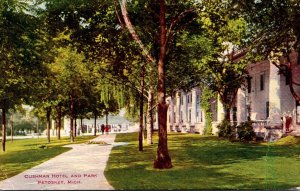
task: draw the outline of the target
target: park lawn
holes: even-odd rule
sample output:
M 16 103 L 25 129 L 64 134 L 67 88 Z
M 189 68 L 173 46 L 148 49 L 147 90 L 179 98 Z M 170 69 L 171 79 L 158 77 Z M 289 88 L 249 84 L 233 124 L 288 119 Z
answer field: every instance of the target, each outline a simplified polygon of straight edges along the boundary
M 56 156 L 71 149 L 72 148 L 61 147 L 65 145 L 70 144 L 70 137 L 62 137 L 60 141 L 55 137 L 51 138 L 51 143 L 47 144 L 47 138 L 14 140 L 13 144 L 8 138 L 6 145 L 6 152 L 0 152 L 0 180 L 3 180 L 13 176 L 33 167 L 38 165 Z M 80 136 L 75 138 L 75 144 L 87 142 L 89 140 L 95 138 L 95 136 Z
M 116 138 L 116 142 L 130 142 L 130 144 L 125 146 L 114 147 L 111 152 L 105 174 L 110 184 L 116 189 L 177 189 L 175 190 L 187 189 L 286 189 L 300 186 L 300 145 L 295 145 L 285 146 L 272 143 L 264 144 L 250 144 L 235 142 L 234 143 L 214 136 L 202 136 L 195 134 L 169 133 L 168 138 L 169 151 L 172 159 L 173 168 L 166 170 L 152 169 L 157 147 L 157 135 L 155 134 L 154 145 L 148 146 L 144 146 L 144 152 L 138 152 L 138 133 L 132 133 L 130 134 L 118 134 Z

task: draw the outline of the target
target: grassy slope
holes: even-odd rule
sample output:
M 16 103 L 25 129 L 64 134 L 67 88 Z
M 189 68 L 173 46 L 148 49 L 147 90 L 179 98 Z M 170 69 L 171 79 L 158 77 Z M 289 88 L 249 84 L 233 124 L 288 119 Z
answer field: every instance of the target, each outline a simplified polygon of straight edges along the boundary
M 105 175 L 114 188 L 119 189 L 282 189 L 300 186 L 300 161 L 299 157 L 300 153 L 300 145 L 288 146 L 282 146 L 273 144 L 263 145 L 254 144 L 232 143 L 226 140 L 221 140 L 216 137 L 208 137 L 191 134 L 175 134 L 173 133 L 168 136 L 170 153 L 174 167 L 168 170 L 161 170 L 153 169 L 152 165 L 156 150 L 157 144 L 150 146 L 145 146 L 143 152 L 138 152 L 137 134 L 118 134 L 116 141 L 124 142 L 131 142 L 128 146 L 114 147 L 110 156 Z
M 62 147 L 64 145 L 70 144 L 70 141 L 68 137 L 63 137 L 60 141 L 53 137 L 50 144 L 48 144 L 46 138 L 32 139 L 14 140 L 13 144 L 9 139 L 7 142 L 6 149 L 6 153 L 0 152 L 0 180 L 2 180 L 13 176 L 33 167 L 58 155 L 71 149 Z M 84 136 L 75 138 L 75 143 L 82 143 L 95 137 L 93 136 Z M 44 148 L 40 148 L 41 145 L 47 146 Z

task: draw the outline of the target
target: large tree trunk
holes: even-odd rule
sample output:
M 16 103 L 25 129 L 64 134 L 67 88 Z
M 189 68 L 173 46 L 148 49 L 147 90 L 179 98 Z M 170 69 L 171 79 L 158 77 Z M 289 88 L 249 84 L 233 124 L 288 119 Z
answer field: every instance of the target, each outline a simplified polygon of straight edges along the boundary
M 168 150 L 167 139 L 167 113 L 168 105 L 166 104 L 165 97 L 166 88 L 165 85 L 165 65 L 166 47 L 166 20 L 165 16 L 166 10 L 165 0 L 160 0 L 160 14 L 159 18 L 160 22 L 160 51 L 158 65 L 158 86 L 157 90 L 158 96 L 158 123 L 159 133 L 158 131 L 159 137 L 158 146 L 156 159 L 154 162 L 154 168 L 164 169 L 171 168 L 172 168 L 171 158 L 170 158 Z
M 11 142 L 15 141 L 14 140 L 13 135 L 13 129 L 14 123 L 13 118 L 13 114 L 11 114 L 11 122 L 10 120 L 11 126 Z
M 97 131 L 96 125 L 97 115 L 95 111 L 94 116 L 94 136 L 96 136 L 96 129 Z
M 225 107 L 224 110 L 224 119 L 229 122 L 230 122 L 230 108 Z
M 2 114 L 2 151 L 5 152 L 6 148 L 6 102 L 4 99 L 3 103 Z
M 166 92 L 165 83 L 165 74 L 164 70 L 165 66 L 164 64 L 166 53 L 167 36 L 166 25 L 166 20 L 165 16 L 166 10 L 165 0 L 159 0 L 160 6 L 160 21 L 159 25 L 160 31 L 160 49 L 158 65 L 158 73 L 159 77 L 158 82 L 158 112 L 159 120 L 158 118 L 159 132 L 159 140 L 157 152 L 157 157 L 154 163 L 154 168 L 161 168 L 159 169 L 168 168 L 172 167 L 171 159 L 168 153 L 167 140 L 167 129 L 166 125 L 167 119 L 167 109 L 168 107 L 165 101 L 165 90 Z M 134 29 L 129 19 L 126 8 L 126 0 L 122 0 L 120 3 L 122 11 L 123 18 L 127 28 L 135 41 L 138 43 L 149 63 L 154 63 L 154 60 L 147 50 L 145 48 Z
M 148 101 L 147 118 L 147 143 L 148 145 L 153 144 L 153 137 L 152 139 L 153 135 L 153 101 L 154 103 L 153 91 L 151 87 L 148 92 Z
M 70 136 L 72 144 L 74 141 L 74 137 L 73 130 L 74 126 L 73 125 L 74 111 L 74 102 L 72 97 L 71 96 L 70 103 Z
M 60 132 L 61 130 L 61 123 L 62 113 L 61 109 L 62 111 L 60 104 L 57 109 L 58 117 L 57 121 L 58 119 L 57 133 L 57 137 L 59 141 L 61 138 Z
M 58 120 L 57 117 L 54 121 L 55 125 L 54 123 L 54 128 L 53 137 L 54 135 L 57 136 L 58 122 Z
M 139 116 L 139 124 L 140 122 L 139 127 L 140 127 L 139 130 L 139 151 L 143 151 L 143 133 L 144 135 L 143 126 L 143 114 L 144 98 L 143 100 L 144 96 L 144 67 L 142 67 L 141 70 L 141 74 L 140 78 L 141 82 L 140 81 L 141 88 L 139 104 L 140 109 Z
M 106 126 L 108 126 L 108 111 L 105 112 L 106 118 Z
M 77 137 L 77 117 L 75 114 L 74 121 L 74 137 Z
M 51 109 L 49 106 L 46 110 L 46 114 L 47 124 L 47 142 L 50 143 L 50 132 L 51 120 L 50 122 Z
M 80 117 L 80 122 L 81 132 L 83 135 L 83 119 L 84 118 Z
M 73 117 L 70 117 L 70 139 L 73 144 L 74 140 L 73 129 L 73 125 L 74 121 Z
M 230 115 L 231 111 L 230 113 L 231 108 L 236 96 L 238 88 L 235 90 L 229 91 L 225 89 L 222 95 L 220 95 L 220 98 L 223 105 L 224 115 L 224 120 L 228 121 L 229 123 L 230 121 Z

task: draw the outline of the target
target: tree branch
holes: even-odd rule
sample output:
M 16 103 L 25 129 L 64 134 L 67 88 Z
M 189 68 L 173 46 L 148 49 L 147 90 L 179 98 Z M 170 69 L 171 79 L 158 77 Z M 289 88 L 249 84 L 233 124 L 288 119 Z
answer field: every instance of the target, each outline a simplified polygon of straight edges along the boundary
M 178 28 L 178 30 L 176 30 L 176 32 L 179 31 L 183 30 L 188 26 L 189 26 L 191 22 L 193 22 L 195 18 L 192 19 L 188 22 Z M 170 34 L 168 34 L 167 39 L 166 43 L 167 41 L 168 43 L 173 42 L 171 40 L 175 35 L 175 31 L 170 31 Z
M 123 85 L 140 93 L 141 91 L 140 87 L 133 82 L 127 78 L 126 78 L 119 76 L 117 77 L 119 78 L 111 78 L 106 75 L 102 75 L 102 77 L 111 81 L 112 81 L 117 84 Z M 148 97 L 145 93 L 144 96 L 147 100 L 148 98 Z M 101 70 L 105 72 L 106 73 L 110 73 L 104 70 Z M 146 88 L 149 85 L 145 85 Z M 120 80 L 118 79 L 122 78 L 122 80 Z M 100 72 L 101 74 L 101 71 Z
M 155 64 L 156 62 L 156 61 L 146 49 L 144 45 L 140 39 L 138 35 L 134 29 L 132 24 L 129 18 L 126 5 L 126 0 L 120 0 L 120 4 L 123 17 L 125 23 L 127 28 L 129 31 L 134 40 L 136 41 L 141 49 L 143 54 L 148 62 L 151 63 Z
M 174 33 L 173 29 L 174 31 L 174 28 L 177 24 L 178 23 L 189 14 L 191 13 L 195 13 L 195 9 L 189 9 L 187 10 L 183 12 L 182 12 L 173 19 L 172 19 L 169 29 L 167 31 L 167 39 L 166 43 L 167 43 L 170 37 Z
M 153 107 L 149 109 L 149 111 L 153 111 L 153 109 L 155 109 L 158 105 L 158 103 L 156 103 Z M 146 116 L 149 117 L 149 114 Z
M 292 71 L 291 67 L 291 63 L 288 63 L 288 70 L 290 77 L 289 83 L 290 82 L 289 84 L 290 90 L 292 94 L 296 101 L 300 102 L 300 96 L 296 93 L 294 88 L 293 85 Z
M 117 16 L 118 20 L 120 23 L 122 29 L 126 28 L 125 27 L 124 25 L 125 25 L 123 20 L 121 20 L 121 18 L 117 9 L 117 6 L 115 0 L 114 2 L 114 6 L 115 12 Z

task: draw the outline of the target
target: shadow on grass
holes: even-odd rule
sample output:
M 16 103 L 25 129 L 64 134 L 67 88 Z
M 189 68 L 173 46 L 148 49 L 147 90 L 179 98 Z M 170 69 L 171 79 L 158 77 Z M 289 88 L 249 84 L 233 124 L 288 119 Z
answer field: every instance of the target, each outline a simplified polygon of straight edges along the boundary
M 109 159 L 105 174 L 111 184 L 117 189 L 285 189 L 295 187 L 300 185 L 300 171 L 295 169 L 300 169 L 300 165 L 295 156 L 299 153 L 299 147 L 286 147 L 271 145 L 264 145 L 236 143 L 232 143 L 226 140 L 222 140 L 212 136 L 208 137 L 188 134 L 170 134 L 168 138 L 169 149 L 174 167 L 172 169 L 162 170 L 153 169 L 152 165 L 158 145 L 144 146 L 144 152 L 137 152 L 137 144 L 129 145 L 113 149 Z M 128 141 L 132 140 L 136 143 L 137 134 L 129 134 L 118 137 L 117 135 L 117 140 Z
M 241 162 L 243 160 L 261 160 L 267 156 L 278 156 L 293 157 L 299 155 L 299 146 L 289 147 L 285 146 L 267 145 L 262 145 L 239 143 L 232 143 L 226 140 L 221 140 L 216 137 L 197 137 L 199 138 L 190 137 L 186 140 L 184 140 L 188 138 L 179 137 L 175 140 L 171 138 L 169 142 L 170 148 L 170 152 L 174 151 L 174 155 L 180 148 L 184 152 L 190 157 L 201 161 L 208 164 L 223 164 L 229 164 L 237 162 Z M 184 142 L 184 144 L 181 143 Z

